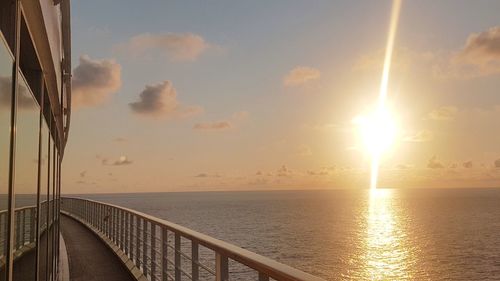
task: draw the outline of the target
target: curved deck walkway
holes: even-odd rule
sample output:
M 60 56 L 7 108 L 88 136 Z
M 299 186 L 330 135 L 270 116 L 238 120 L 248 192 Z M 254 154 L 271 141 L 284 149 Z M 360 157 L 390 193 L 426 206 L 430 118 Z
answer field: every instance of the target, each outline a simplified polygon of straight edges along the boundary
M 99 238 L 83 225 L 73 219 L 63 215 L 61 217 L 61 231 L 65 241 L 68 255 L 69 264 L 70 280 L 75 281 L 121 281 L 134 280 L 128 271 L 114 254 Z

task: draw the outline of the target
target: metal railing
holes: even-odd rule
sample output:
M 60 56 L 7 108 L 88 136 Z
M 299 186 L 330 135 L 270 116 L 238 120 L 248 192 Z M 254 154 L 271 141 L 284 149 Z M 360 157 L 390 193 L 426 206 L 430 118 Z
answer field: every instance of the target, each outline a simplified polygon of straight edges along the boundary
M 14 240 L 14 256 L 20 257 L 25 251 L 21 251 L 24 247 L 33 248 L 36 241 L 36 229 L 37 209 L 36 204 L 32 206 L 27 206 L 15 209 L 14 222 L 15 233 Z M 4 266 L 5 261 L 7 231 L 7 218 L 8 214 L 7 210 L 0 211 L 0 266 Z M 49 202 L 44 200 L 41 204 L 41 216 L 40 233 L 44 233 L 47 227 L 47 204 L 49 204 L 49 212 L 52 213 L 53 199 Z M 50 225 L 52 225 L 53 221 L 49 221 Z
M 115 205 L 79 198 L 61 197 L 61 211 L 87 225 L 90 229 L 107 238 L 128 257 L 147 279 L 152 281 L 183 280 L 252 280 L 266 281 L 271 279 L 276 280 L 324 280 L 291 267 L 228 243 L 200 233 L 179 225 L 136 211 Z

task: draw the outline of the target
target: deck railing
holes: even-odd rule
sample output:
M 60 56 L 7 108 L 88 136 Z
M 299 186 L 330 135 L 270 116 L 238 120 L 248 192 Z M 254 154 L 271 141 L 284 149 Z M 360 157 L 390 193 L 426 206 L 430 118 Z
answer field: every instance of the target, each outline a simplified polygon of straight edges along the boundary
M 271 280 L 324 280 L 291 267 L 228 243 L 200 233 L 179 225 L 136 211 L 115 205 L 79 198 L 73 198 L 63 197 L 61 203 L 61 211 L 85 224 L 92 230 L 106 238 L 131 261 L 144 277 L 151 281 L 184 280 L 257 280 L 262 281 Z
M 35 247 L 36 237 L 36 229 L 37 209 L 36 205 L 15 208 L 14 223 L 15 232 L 14 241 L 14 257 L 17 258 Z M 4 266 L 5 262 L 5 258 L 7 233 L 7 220 L 8 212 L 5 210 L 0 211 L 0 267 Z M 47 227 L 47 208 L 51 214 L 52 212 L 53 200 L 49 201 L 51 202 L 45 201 L 41 202 L 40 234 L 44 233 Z M 53 221 L 50 221 L 49 224 L 52 225 Z

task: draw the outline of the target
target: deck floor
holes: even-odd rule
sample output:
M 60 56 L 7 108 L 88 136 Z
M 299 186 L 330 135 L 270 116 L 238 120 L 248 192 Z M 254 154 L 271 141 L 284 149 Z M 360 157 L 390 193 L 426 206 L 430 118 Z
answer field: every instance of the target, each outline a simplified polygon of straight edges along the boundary
M 61 219 L 61 230 L 65 241 L 68 254 L 70 278 L 73 281 L 121 281 L 134 280 L 128 271 L 114 254 L 99 238 L 83 225 L 76 221 L 62 214 Z

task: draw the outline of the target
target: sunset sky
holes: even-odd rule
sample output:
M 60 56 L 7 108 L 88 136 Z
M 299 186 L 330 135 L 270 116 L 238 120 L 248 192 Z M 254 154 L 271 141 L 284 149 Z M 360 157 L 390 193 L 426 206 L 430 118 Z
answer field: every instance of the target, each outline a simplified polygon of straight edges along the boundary
M 63 163 L 63 185 L 67 193 L 294 189 L 341 188 L 368 188 L 370 159 L 361 143 L 354 120 L 373 106 L 377 99 L 392 1 L 309 1 L 299 0 L 263 1 L 169 1 L 87 0 L 72 2 L 73 108 L 69 140 Z M 382 160 L 379 186 L 403 188 L 418 187 L 499 187 L 500 180 L 500 1 L 432 1 L 403 1 L 397 34 L 389 86 L 388 100 L 398 125 L 396 140 Z

